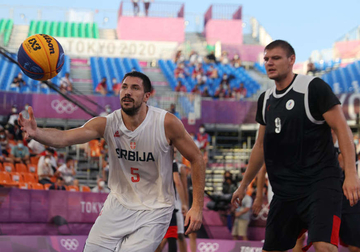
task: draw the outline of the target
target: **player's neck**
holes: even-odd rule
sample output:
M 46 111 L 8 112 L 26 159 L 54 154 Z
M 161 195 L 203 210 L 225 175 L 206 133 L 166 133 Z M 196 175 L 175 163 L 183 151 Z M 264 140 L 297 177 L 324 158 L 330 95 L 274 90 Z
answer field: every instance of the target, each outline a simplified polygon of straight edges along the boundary
M 145 120 L 147 112 L 148 112 L 148 106 L 145 104 L 143 104 L 137 114 L 136 114 L 132 116 L 127 115 L 125 112 L 121 111 L 122 113 L 123 121 L 127 129 L 133 131 Z
M 276 89 L 280 91 L 288 87 L 292 82 L 294 78 L 295 74 L 292 72 L 290 73 L 284 78 L 280 80 L 276 80 L 275 82 L 276 86 Z

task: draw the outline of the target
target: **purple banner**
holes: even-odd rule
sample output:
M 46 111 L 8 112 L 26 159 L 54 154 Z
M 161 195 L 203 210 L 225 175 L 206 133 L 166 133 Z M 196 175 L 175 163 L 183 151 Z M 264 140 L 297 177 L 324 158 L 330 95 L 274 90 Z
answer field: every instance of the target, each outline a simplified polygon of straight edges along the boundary
M 44 94 L 24 94 L 9 92 L 0 92 L 0 115 L 5 116 L 10 114 L 12 105 L 17 105 L 19 112 L 23 110 L 25 104 L 27 103 L 34 107 L 35 118 L 49 118 L 72 119 L 80 119 L 87 120 L 92 118 L 77 106 L 57 94 L 46 95 Z M 197 133 L 198 127 L 201 123 L 218 123 L 231 124 L 256 123 L 255 118 L 257 107 L 257 101 L 241 101 L 219 100 L 202 100 L 201 119 L 197 121 L 197 125 L 187 125 L 186 120 L 183 121 L 188 130 Z M 359 106 L 360 102 L 360 94 L 340 94 L 338 97 L 342 104 L 344 114 L 347 120 L 356 120 L 356 114 L 360 112 Z M 120 108 L 120 104 L 119 97 L 111 96 L 112 97 L 96 96 L 88 96 L 88 98 L 103 107 L 109 104 L 113 110 Z M 80 101 L 88 108 L 99 114 L 103 111 L 92 103 L 83 99 L 78 96 L 73 97 Z
M 8 92 L 0 92 L 0 115 L 7 116 L 11 111 L 12 105 L 17 105 L 18 109 L 18 113 L 22 111 L 26 103 L 30 104 L 34 110 L 35 118 L 48 118 L 71 119 L 83 119 L 87 120 L 92 117 L 77 106 L 71 102 L 65 99 L 60 94 L 24 94 Z M 105 107 L 105 105 L 110 105 L 113 110 L 120 108 L 120 104 L 119 97 L 115 96 L 108 97 L 100 96 L 86 96 L 91 100 L 96 104 L 92 103 L 84 99 L 80 96 L 71 96 L 81 103 L 87 108 L 93 111 L 99 115 L 103 110 L 97 106 L 95 104 Z
M 57 94 L 51 95 L 33 94 L 33 99 L 32 104 L 36 118 L 49 118 L 72 119 L 89 119 L 92 117 L 86 113 L 76 105 Z M 111 106 L 112 110 L 119 109 L 120 105 L 119 97 L 88 96 L 89 99 L 103 107 L 108 104 Z M 75 99 L 80 101 L 85 107 L 95 112 L 99 115 L 103 111 L 94 104 L 78 96 L 74 96 Z
M 252 101 L 236 101 L 216 100 L 211 101 L 202 101 L 202 108 L 201 113 L 202 123 L 213 123 L 234 124 L 251 123 L 255 123 L 255 118 L 257 103 Z
M 62 252 L 69 252 L 67 251 L 79 252 L 83 251 L 87 236 L 1 236 L 0 243 L 1 252 L 26 252 L 30 251 L 47 252 L 51 252 L 55 251 Z M 197 239 L 197 252 L 261 252 L 262 250 L 263 243 L 258 241 L 232 241 L 224 240 L 202 239 Z M 344 252 L 349 250 L 341 246 L 339 246 L 339 252 Z M 190 252 L 189 239 L 186 239 L 188 246 L 188 250 Z M 167 245 L 165 246 L 162 252 L 168 251 Z M 308 251 L 315 251 L 313 245 Z
M 108 194 L 94 193 L 45 190 L 28 190 L 18 189 L 0 188 L 0 223 L 50 223 L 53 217 L 59 215 L 68 221 L 68 223 L 93 223 L 99 214 L 105 200 Z

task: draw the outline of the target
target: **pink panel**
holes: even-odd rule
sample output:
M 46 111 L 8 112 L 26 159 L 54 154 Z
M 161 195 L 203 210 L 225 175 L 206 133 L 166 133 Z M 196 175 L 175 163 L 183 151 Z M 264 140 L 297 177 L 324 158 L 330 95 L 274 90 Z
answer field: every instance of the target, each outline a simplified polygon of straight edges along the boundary
M 243 42 L 242 33 L 242 20 L 221 20 L 211 19 L 206 23 L 205 30 L 206 37 L 207 43 L 212 44 L 213 44 L 218 41 L 220 41 L 225 44 L 240 44 L 240 46 Z
M 227 44 L 222 44 L 222 50 L 224 50 L 228 52 L 229 58 L 230 60 L 234 55 L 235 54 L 239 54 L 242 61 L 254 62 L 258 62 L 260 58 L 263 54 L 264 48 L 264 46 L 258 45 L 244 45 L 246 44 L 241 45 Z
M 118 18 L 117 34 L 119 39 L 124 40 L 130 40 L 153 41 L 168 41 L 183 42 L 185 38 L 184 25 L 184 18 L 176 18 L 136 17 L 122 16 Z
M 334 45 L 334 53 L 336 58 L 346 59 L 351 58 L 356 58 L 360 49 L 360 40 L 355 40 L 353 41 L 348 41 L 336 42 Z

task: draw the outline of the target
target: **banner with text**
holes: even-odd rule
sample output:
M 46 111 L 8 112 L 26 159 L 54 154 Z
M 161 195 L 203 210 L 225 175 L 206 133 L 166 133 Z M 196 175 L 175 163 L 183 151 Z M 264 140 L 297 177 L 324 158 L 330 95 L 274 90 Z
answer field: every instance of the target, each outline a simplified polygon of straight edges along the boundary
M 83 251 L 87 236 L 2 236 L 0 243 L 1 252 L 37 251 L 46 252 L 50 252 L 54 251 L 63 252 L 71 251 L 75 252 L 79 252 Z M 238 241 L 224 240 L 202 239 L 196 239 L 196 252 L 262 252 L 263 243 L 259 241 Z M 339 246 L 339 251 L 342 252 L 348 251 L 346 247 Z M 187 250 L 190 251 L 190 244 L 189 239 L 186 239 L 187 243 Z M 162 252 L 168 251 L 167 245 L 165 246 Z M 313 245 L 308 251 L 315 251 Z
M 170 59 L 178 46 L 177 42 L 142 41 L 130 40 L 115 40 L 95 39 L 73 38 L 57 37 L 57 39 L 63 47 L 65 54 L 76 57 L 117 57 L 122 58 L 126 57 L 142 59 Z
M 0 188 L 0 223 L 35 223 L 46 223 L 51 222 L 53 217 L 59 215 L 68 221 L 68 223 L 93 223 L 99 214 L 104 202 L 107 198 L 107 194 L 99 193 L 92 193 L 46 190 L 29 190 L 5 188 Z

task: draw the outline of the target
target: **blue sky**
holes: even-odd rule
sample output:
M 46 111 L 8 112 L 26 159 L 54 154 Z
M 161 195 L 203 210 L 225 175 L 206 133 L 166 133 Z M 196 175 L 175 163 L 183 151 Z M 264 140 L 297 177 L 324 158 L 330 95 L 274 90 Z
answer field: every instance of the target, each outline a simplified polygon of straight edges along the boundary
M 290 42 L 293 46 L 297 54 L 297 61 L 300 62 L 307 60 L 313 50 L 317 50 L 330 48 L 336 40 L 355 27 L 360 25 L 360 0 L 348 0 L 338 1 L 330 0 L 326 1 L 308 0 L 297 1 L 283 0 L 275 0 L 271 1 L 259 0 L 227 0 L 215 2 L 215 4 L 222 2 L 228 4 L 238 4 L 243 6 L 243 15 L 246 17 L 254 16 L 274 39 L 284 39 Z M 52 6 L 65 8 L 111 9 L 117 11 L 120 1 L 108 0 L 99 1 L 69 0 L 54 1 L 42 0 L 31 1 L 31 4 L 38 6 Z M 214 2 L 206 0 L 185 0 L 181 1 L 176 1 L 185 3 L 185 12 L 192 13 L 204 14 L 208 7 Z M 23 0 L 11 0 L 11 5 L 18 5 L 29 6 L 30 2 Z M 162 2 L 175 2 L 168 0 L 162 0 Z M 0 16 L 4 14 L 0 10 Z M 4 4 L 2 0 L 0 4 Z M 9 2 L 5 3 L 9 6 Z

